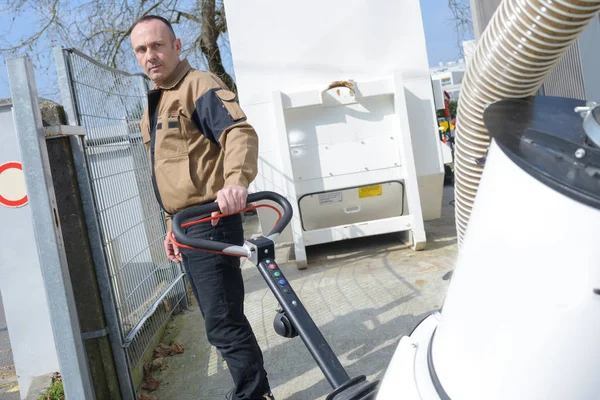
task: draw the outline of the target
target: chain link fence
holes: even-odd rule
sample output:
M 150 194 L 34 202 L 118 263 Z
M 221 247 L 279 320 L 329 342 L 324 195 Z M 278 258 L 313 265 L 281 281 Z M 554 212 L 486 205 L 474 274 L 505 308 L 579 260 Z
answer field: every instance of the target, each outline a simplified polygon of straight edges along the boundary
M 110 279 L 109 286 L 114 298 L 122 335 L 122 345 L 126 350 L 131 369 L 138 367 L 146 350 L 152 343 L 159 330 L 186 295 L 181 266 L 168 261 L 163 248 L 163 242 L 166 232 L 164 215 L 154 197 L 148 153 L 143 143 L 139 125 L 146 103 L 147 78 L 140 74 L 131 74 L 102 65 L 93 59 L 73 49 L 64 49 L 68 78 L 73 96 L 75 112 L 79 125 L 85 127 L 86 132 L 84 148 L 106 263 Z

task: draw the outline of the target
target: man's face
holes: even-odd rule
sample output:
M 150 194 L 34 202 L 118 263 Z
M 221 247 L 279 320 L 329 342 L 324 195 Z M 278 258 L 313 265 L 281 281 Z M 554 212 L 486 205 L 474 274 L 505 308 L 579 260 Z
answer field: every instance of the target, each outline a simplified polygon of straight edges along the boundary
M 164 23 L 155 19 L 139 23 L 130 34 L 133 49 L 138 62 L 146 74 L 153 82 L 157 86 L 161 84 L 171 76 L 180 61 L 179 56 L 181 52 L 181 43 Z

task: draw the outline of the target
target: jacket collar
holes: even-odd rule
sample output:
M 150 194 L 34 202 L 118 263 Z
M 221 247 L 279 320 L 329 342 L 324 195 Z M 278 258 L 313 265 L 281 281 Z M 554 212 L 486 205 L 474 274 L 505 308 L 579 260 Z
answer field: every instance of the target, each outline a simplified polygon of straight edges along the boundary
M 155 85 L 154 88 L 156 89 L 160 88 L 161 89 L 171 89 L 177 85 L 185 76 L 189 71 L 192 68 L 186 58 L 179 63 L 174 71 L 170 77 L 164 82 L 160 85 Z

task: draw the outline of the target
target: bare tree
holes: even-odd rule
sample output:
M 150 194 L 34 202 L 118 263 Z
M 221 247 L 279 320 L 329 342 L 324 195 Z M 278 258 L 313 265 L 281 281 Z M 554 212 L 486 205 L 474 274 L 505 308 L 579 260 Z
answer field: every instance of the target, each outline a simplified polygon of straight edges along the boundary
M 448 0 L 448 6 L 453 15 L 453 21 L 455 25 L 455 30 L 457 34 L 457 41 L 461 56 L 463 56 L 462 42 L 473 37 L 473 28 L 469 0 Z
M 58 45 L 76 48 L 90 55 L 99 61 L 112 67 L 133 70 L 137 68 L 131 47 L 128 40 L 134 22 L 140 17 L 151 14 L 161 15 L 172 23 L 184 45 L 183 56 L 190 58 L 193 64 L 209 70 L 219 76 L 232 90 L 236 90 L 234 81 L 230 74 L 232 68 L 223 61 L 232 59 L 221 54 L 229 52 L 226 17 L 222 0 L 106 0 L 93 0 L 74 3 L 67 0 L 21 0 L 13 1 L 1 0 L 0 5 L 0 14 L 7 23 L 4 29 L 0 28 L 0 55 L 9 56 L 28 54 L 45 65 L 49 64 L 50 51 L 52 46 Z M 17 37 L 12 32 L 19 26 L 33 27 L 26 36 Z

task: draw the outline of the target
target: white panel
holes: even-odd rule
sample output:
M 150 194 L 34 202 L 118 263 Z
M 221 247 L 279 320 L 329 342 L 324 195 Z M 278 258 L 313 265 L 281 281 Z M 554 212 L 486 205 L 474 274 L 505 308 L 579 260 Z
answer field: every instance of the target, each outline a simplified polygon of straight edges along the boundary
M 285 110 L 285 114 L 290 146 L 316 144 L 331 144 L 346 140 L 356 140 L 384 134 L 389 136 L 396 135 L 393 124 L 394 116 L 394 107 L 392 95 L 376 97 L 361 99 L 360 103 L 336 107 L 323 107 L 319 106 Z
M 381 234 L 396 232 L 410 229 L 412 226 L 412 216 L 404 216 L 353 224 L 304 232 L 304 241 L 307 246 L 367 236 Z
M 400 165 L 400 158 L 396 141 L 390 139 L 390 135 L 386 135 L 362 140 L 342 141 L 333 144 L 314 146 L 297 146 L 291 149 L 292 162 L 294 171 L 294 181 L 313 179 L 317 179 L 328 176 L 336 176 L 374 170 L 383 169 Z
M 442 110 L 445 108 L 444 95 L 441 83 L 441 79 L 432 79 L 432 87 L 434 99 L 435 109 L 438 110 Z
M 418 181 L 420 193 L 423 221 L 429 221 L 441 218 L 441 214 L 443 195 L 443 188 L 444 174 L 436 173 L 437 174 L 421 175 L 418 177 Z
M 371 196 L 361 198 L 359 194 L 360 188 L 355 188 L 305 195 L 299 199 L 299 207 L 302 214 L 301 221 L 305 230 L 312 230 L 332 227 L 347 224 L 353 224 L 367 221 L 394 217 L 403 215 L 405 206 L 404 201 L 404 187 L 402 182 L 388 182 L 381 184 L 381 194 L 375 194 Z
M 319 192 L 334 191 L 343 188 L 362 186 L 366 186 L 376 182 L 399 181 L 404 180 L 403 171 L 400 166 L 381 170 L 357 172 L 357 173 L 333 177 L 328 177 L 318 180 L 299 181 L 295 183 L 296 191 L 299 198 L 305 194 Z
M 430 80 L 429 78 L 414 80 L 404 82 L 406 102 L 412 139 L 413 151 L 415 155 L 415 162 L 418 176 L 434 174 L 438 174 L 443 175 L 443 163 L 437 121 L 434 110 L 433 97 Z M 421 198 L 425 197 L 421 194 Z

